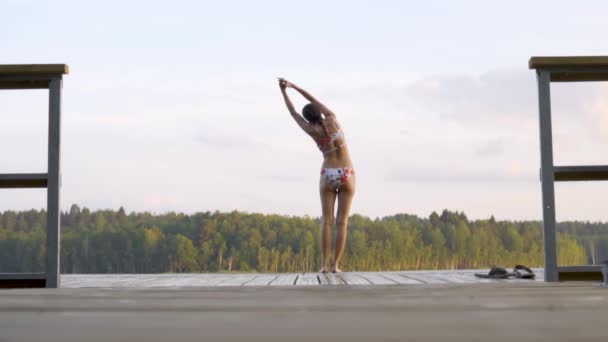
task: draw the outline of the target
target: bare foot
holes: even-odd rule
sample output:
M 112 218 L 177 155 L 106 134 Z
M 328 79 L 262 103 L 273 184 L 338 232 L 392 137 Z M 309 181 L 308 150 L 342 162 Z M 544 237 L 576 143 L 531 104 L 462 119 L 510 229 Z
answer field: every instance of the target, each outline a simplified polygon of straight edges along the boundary
M 323 266 L 319 271 L 319 273 L 326 273 L 330 272 L 328 270 L 329 267 L 327 266 Z
M 336 266 L 334 266 L 332 272 L 333 273 L 342 273 L 342 271 Z

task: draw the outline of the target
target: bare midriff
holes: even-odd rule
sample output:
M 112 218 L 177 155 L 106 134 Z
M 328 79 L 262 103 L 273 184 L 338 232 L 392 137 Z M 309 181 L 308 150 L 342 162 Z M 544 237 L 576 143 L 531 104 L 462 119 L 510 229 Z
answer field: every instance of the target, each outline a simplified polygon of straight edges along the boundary
M 322 164 L 322 168 L 341 168 L 348 167 L 352 168 L 353 166 L 349 152 L 348 147 L 345 143 L 343 146 L 329 152 L 323 153 L 324 160 Z M 337 141 L 335 142 L 339 144 L 341 142 Z

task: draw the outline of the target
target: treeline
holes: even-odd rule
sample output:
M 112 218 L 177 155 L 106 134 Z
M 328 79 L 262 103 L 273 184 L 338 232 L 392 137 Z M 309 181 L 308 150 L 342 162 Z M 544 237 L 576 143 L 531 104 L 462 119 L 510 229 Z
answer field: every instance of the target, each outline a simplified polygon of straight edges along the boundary
M 182 272 L 292 272 L 317 271 L 320 267 L 320 231 L 318 218 L 255 214 L 234 211 L 229 213 L 203 212 L 190 215 L 175 213 L 156 215 L 147 212 L 127 214 L 124 209 L 93 211 L 73 205 L 68 212 L 62 213 L 61 252 L 61 272 L 66 273 L 137 273 Z M 354 214 L 350 219 L 346 251 L 341 269 L 362 271 L 440 269 L 486 268 L 494 264 L 509 266 L 519 263 L 539 268 L 543 262 L 542 233 L 539 222 L 531 221 L 520 222 L 487 220 L 468 220 L 464 213 L 444 211 L 440 214 L 433 213 L 427 218 L 401 214 L 375 219 Z M 35 272 L 44 270 L 45 245 L 45 210 L 16 211 L 0 212 L 0 272 Z M 567 222 L 560 224 L 558 235 L 558 256 L 560 265 L 577 265 L 597 262 L 608 257 L 608 225 L 601 223 Z

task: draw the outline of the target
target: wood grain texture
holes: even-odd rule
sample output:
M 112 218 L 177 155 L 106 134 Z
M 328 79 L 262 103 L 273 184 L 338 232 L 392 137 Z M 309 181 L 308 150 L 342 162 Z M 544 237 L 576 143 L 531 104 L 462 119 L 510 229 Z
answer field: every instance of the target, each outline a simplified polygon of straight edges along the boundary
M 259 275 L 257 276 L 253 279 L 245 283 L 244 282 L 244 286 L 266 286 L 268 285 L 278 277 L 278 275 L 276 274 L 267 275 L 269 274 L 262 274 L 264 275 Z
M 537 57 L 531 57 L 528 64 L 530 69 L 547 68 L 566 68 L 589 67 L 608 67 L 608 56 L 539 56 Z
M 35 289 L 0 291 L 0 329 L 2 341 L 93 342 L 136 341 L 155 342 L 192 341 L 302 342 L 319 341 L 345 342 L 394 341 L 504 342 L 523 341 L 549 342 L 568 341 L 606 341 L 605 321 L 608 314 L 608 291 L 597 284 L 575 282 L 569 283 L 517 283 L 496 284 L 387 286 L 301 287 L 245 287 L 157 289 Z
M 549 78 L 551 82 L 581 82 L 604 81 L 608 81 L 608 56 L 580 56 L 576 57 L 532 57 L 529 61 L 529 69 L 545 70 L 550 74 Z
M 370 285 L 371 283 L 370 281 L 362 277 L 358 274 L 348 272 L 338 274 L 338 275 L 343 281 L 346 285 Z
M 505 283 L 518 284 L 543 282 L 543 269 L 533 269 L 537 276 L 536 280 L 527 280 L 514 278 L 506 279 L 484 279 L 475 277 L 474 273 L 487 273 L 488 270 L 410 271 L 376 272 L 346 272 L 338 274 L 329 273 L 325 274 L 319 273 L 284 273 L 280 274 L 268 273 L 251 273 L 247 274 L 229 273 L 173 274 L 169 273 L 159 274 L 70 274 L 61 276 L 62 287 L 69 288 L 88 288 L 92 287 L 107 288 L 154 288 L 177 287 L 185 288 L 192 287 L 241 286 L 249 287 L 254 286 L 286 287 L 299 286 L 335 286 L 354 285 L 358 286 L 395 285 L 405 286 L 412 285 L 439 284 L 490 284 Z M 34 277 L 44 278 L 44 274 L 39 274 Z
M 218 286 L 241 286 L 250 281 L 254 279 L 257 276 L 254 274 L 248 274 L 244 275 L 235 275 L 226 279 L 218 284 Z
M 273 286 L 293 286 L 295 282 L 298 277 L 298 274 L 292 273 L 288 273 L 286 274 L 280 274 L 268 285 Z
M 320 282 L 316 273 L 305 273 L 299 275 L 295 284 L 297 286 L 309 286 L 320 285 Z
M 47 174 L 39 173 L 41 174 L 0 174 L 0 188 L 47 188 Z
M 430 273 L 409 273 L 405 274 L 399 274 L 402 276 L 419 281 L 420 281 L 426 284 L 440 284 L 449 283 L 446 280 L 439 278 L 434 274 Z
M 344 281 L 337 275 L 333 273 L 325 273 L 319 275 L 319 278 L 321 285 L 345 285 Z
M 0 76 L 5 75 L 26 75 L 49 74 L 59 74 L 61 75 L 69 73 L 69 69 L 68 65 L 64 64 L 9 64 L 11 65 L 4 64 L 0 64 Z
M 390 278 L 384 277 L 384 275 L 380 273 L 376 273 L 368 272 L 370 273 L 365 272 L 367 273 L 360 273 L 359 275 L 363 278 L 367 280 L 371 283 L 375 285 L 397 285 L 398 283 Z
M 37 80 L 9 81 L 5 81 L 0 79 L 0 90 L 5 90 L 28 89 L 47 89 L 49 86 L 49 80 Z
M 587 82 L 604 81 L 608 81 L 608 66 L 606 71 L 598 72 L 551 72 L 550 78 L 551 82 Z
M 393 273 L 384 273 L 383 276 L 394 281 L 399 284 L 403 285 L 424 284 L 424 282 L 410 278 L 406 277 L 405 276 Z

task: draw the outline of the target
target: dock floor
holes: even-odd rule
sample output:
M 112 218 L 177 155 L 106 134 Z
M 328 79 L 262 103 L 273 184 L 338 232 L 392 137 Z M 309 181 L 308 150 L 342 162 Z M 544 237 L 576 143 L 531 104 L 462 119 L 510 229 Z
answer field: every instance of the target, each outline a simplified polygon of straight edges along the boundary
M 514 341 L 608 341 L 606 322 L 608 315 L 608 288 L 601 287 L 599 283 L 545 283 L 538 280 L 488 283 L 427 283 L 390 285 L 296 286 L 220 286 L 76 288 L 0 290 L 0 341 L 144 341 L 148 342 L 165 341 L 290 341 Z
M 338 274 L 328 273 L 279 273 L 218 273 L 196 274 L 87 274 L 61 275 L 61 286 L 65 288 L 98 287 L 171 287 L 248 286 L 291 286 L 354 285 L 400 285 L 445 284 L 503 283 L 515 283 L 519 282 L 528 283 L 532 281 L 513 278 L 488 280 L 475 277 L 474 272 L 487 273 L 488 270 L 442 270 L 438 271 L 410 271 L 388 272 L 346 272 Z M 542 269 L 534 269 L 536 276 L 536 281 L 543 281 L 544 275 Z
M 353 286 L 231 287 L 138 288 L 104 288 L 9 290 L 0 291 L 0 341 L 147 341 L 282 341 L 576 341 L 607 341 L 606 319 L 608 312 L 608 289 L 590 283 L 548 284 L 540 282 L 504 284 L 428 284 L 404 286 L 376 285 Z

